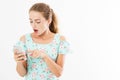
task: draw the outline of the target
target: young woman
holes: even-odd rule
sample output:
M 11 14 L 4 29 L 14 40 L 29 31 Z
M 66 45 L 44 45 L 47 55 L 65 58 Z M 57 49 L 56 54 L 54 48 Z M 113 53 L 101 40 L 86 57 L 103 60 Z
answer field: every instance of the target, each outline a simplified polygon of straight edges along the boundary
M 59 80 L 58 77 L 61 76 L 63 69 L 65 57 L 65 54 L 68 53 L 69 49 L 69 44 L 65 39 L 65 37 L 60 35 L 58 32 L 56 16 L 55 16 L 54 12 L 47 4 L 43 3 L 36 3 L 30 8 L 29 13 L 29 18 L 31 26 L 32 26 L 33 32 L 23 35 L 20 39 L 15 45 L 16 46 L 20 46 L 22 51 L 18 51 L 21 49 L 18 49 L 14 48 L 14 58 L 17 64 L 16 67 L 16 69 L 19 75 L 25 77 L 25 80 Z

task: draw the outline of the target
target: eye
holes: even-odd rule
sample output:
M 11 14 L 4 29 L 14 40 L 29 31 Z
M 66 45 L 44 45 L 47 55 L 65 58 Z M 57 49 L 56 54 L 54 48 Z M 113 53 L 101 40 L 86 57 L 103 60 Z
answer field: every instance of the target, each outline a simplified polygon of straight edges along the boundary
M 30 21 L 30 23 L 33 23 L 33 21 Z
M 42 22 L 36 22 L 38 24 Z

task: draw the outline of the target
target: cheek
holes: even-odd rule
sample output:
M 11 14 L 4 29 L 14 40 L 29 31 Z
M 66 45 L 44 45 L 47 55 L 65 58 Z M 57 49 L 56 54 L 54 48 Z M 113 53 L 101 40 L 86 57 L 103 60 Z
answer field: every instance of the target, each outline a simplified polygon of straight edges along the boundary
M 44 27 L 45 29 L 49 27 L 48 26 L 47 24 L 44 24 Z
M 43 24 L 45 28 L 48 28 L 49 24 L 48 25 L 48 21 L 45 21 Z
M 42 25 L 42 29 L 47 29 L 48 27 L 48 25 L 46 23 Z
M 47 25 L 43 24 L 45 25 L 39 25 L 39 27 L 38 27 L 40 31 L 43 31 L 47 29 L 48 28 Z

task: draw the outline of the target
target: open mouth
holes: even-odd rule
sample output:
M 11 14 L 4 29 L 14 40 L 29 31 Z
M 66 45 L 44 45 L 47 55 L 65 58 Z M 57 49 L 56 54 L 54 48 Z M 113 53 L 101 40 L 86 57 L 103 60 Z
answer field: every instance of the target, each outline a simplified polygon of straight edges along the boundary
M 38 32 L 38 30 L 36 29 L 34 29 L 34 32 Z

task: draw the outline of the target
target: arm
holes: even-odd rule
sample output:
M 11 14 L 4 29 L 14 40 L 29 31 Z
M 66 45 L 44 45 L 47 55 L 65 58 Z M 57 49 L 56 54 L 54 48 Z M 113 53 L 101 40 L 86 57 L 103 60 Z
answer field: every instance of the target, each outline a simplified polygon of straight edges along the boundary
M 26 60 L 23 60 L 24 57 L 25 59 L 25 55 L 24 55 L 20 53 L 21 54 L 16 54 L 16 50 L 14 53 L 14 58 L 17 64 L 16 66 L 16 70 L 21 77 L 24 77 L 26 75 L 27 71 L 27 64 Z M 20 38 L 20 42 L 21 41 L 25 42 L 25 36 L 23 36 Z
M 52 60 L 52 59 L 47 56 L 44 57 L 44 59 L 48 66 L 52 73 L 53 72 L 57 77 L 61 76 L 63 69 L 64 60 L 65 56 L 63 54 L 59 54 L 56 62 Z
M 63 54 L 59 54 L 57 59 L 56 62 L 54 61 L 46 55 L 46 56 L 43 57 L 43 58 L 47 64 L 49 68 L 51 71 L 52 72 L 58 77 L 61 76 L 63 69 L 64 62 L 65 58 L 65 55 Z M 62 35 L 60 39 L 62 40 L 66 40 L 65 39 Z
M 17 62 L 16 70 L 21 77 L 24 77 L 26 75 L 27 71 L 26 67 L 25 69 L 26 61 L 23 62 Z

